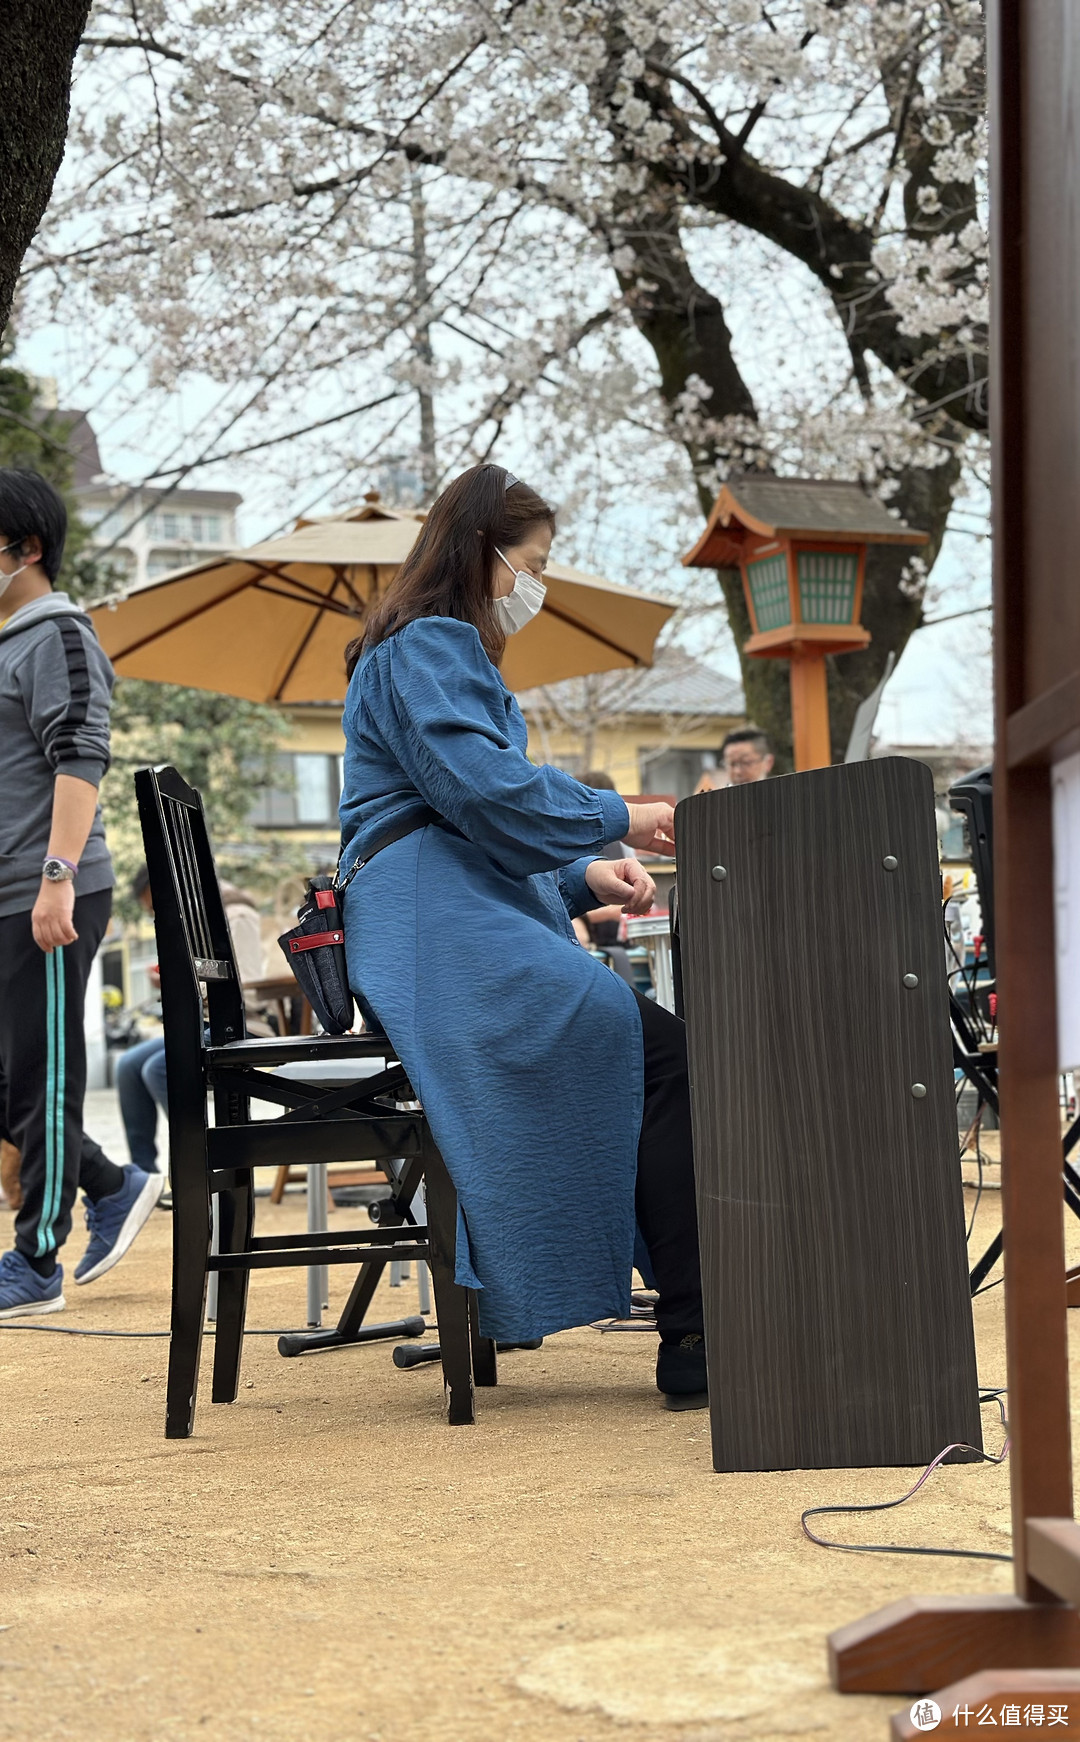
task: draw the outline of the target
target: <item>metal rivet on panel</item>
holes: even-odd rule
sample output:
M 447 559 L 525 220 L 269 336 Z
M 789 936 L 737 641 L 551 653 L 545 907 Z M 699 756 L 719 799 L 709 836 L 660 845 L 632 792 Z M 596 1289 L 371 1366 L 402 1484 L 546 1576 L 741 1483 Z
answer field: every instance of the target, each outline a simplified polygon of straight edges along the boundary
M 926 1086 L 921 1083 L 917 1082 L 911 1085 L 911 1091 L 913 1098 L 920 1099 L 925 1098 L 927 1094 Z
M 884 868 L 888 871 L 894 871 L 898 866 L 898 859 L 893 854 L 887 854 L 882 861 Z
M 917 974 L 908 972 L 903 977 L 903 986 L 908 989 L 914 989 L 919 983 Z
M 722 881 L 726 879 L 728 874 L 726 868 L 722 865 L 715 865 L 711 871 L 712 878 L 717 881 Z

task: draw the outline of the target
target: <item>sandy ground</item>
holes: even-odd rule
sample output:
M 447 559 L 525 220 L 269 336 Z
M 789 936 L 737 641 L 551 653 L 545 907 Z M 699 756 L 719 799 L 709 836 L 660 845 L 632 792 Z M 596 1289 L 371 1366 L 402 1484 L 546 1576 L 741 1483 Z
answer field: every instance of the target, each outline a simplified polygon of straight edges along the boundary
M 0 1738 L 94 1742 L 249 1742 L 605 1742 L 732 1742 L 813 1734 L 848 1742 L 883 1737 L 899 1700 L 834 1696 L 825 1677 L 825 1632 L 911 1591 L 1008 1591 L 1012 1575 L 1006 1564 L 828 1553 L 803 1539 L 798 1518 L 804 1505 L 894 1497 L 914 1479 L 898 1470 L 717 1476 L 711 1468 L 706 1415 L 665 1413 L 653 1388 L 654 1337 L 571 1332 L 502 1359 L 499 1389 L 480 1393 L 477 1425 L 450 1430 L 441 1418 L 438 1368 L 397 1371 L 384 1344 L 285 1362 L 270 1336 L 248 1339 L 238 1403 L 211 1405 L 208 1349 L 195 1436 L 188 1443 L 163 1440 L 165 1339 L 100 1341 L 0 1328 L 4 1447 L 0 1528 Z M 941 1469 L 908 1507 L 883 1519 L 835 1521 L 845 1538 L 1009 1549 L 1008 1470 L 984 1465 Z M 94 1286 L 68 1289 L 69 1311 L 40 1322 L 58 1327 L 163 1330 L 167 1317 L 170 1217 L 158 1212 L 125 1261 Z M 258 1328 L 303 1323 L 304 1272 L 255 1273 L 249 1323 Z M 1005 1384 L 1001 1291 L 974 1302 L 981 1381 Z M 259 1208 L 264 1228 L 303 1226 L 302 1196 Z M 379 1317 L 416 1309 L 409 1285 L 380 1298 Z M 993 1232 L 1001 1199 L 990 1193 L 979 1216 L 978 1249 Z M 995 1411 L 984 1411 L 988 1447 L 1001 1445 Z M 340 1303 L 350 1272 L 334 1271 L 331 1300 Z M 69 1265 L 83 1249 L 81 1228 L 68 1246 Z

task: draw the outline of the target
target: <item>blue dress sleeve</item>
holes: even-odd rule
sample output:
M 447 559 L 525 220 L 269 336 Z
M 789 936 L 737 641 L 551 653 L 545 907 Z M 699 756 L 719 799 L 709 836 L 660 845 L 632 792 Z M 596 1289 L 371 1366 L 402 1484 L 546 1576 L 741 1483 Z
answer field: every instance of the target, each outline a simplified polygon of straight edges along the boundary
M 596 854 L 589 854 L 560 869 L 557 874 L 560 892 L 570 918 L 577 918 L 605 904 L 590 889 L 585 879 L 585 873 L 589 865 L 596 861 Z
M 450 618 L 418 618 L 376 648 L 364 673 L 363 699 L 387 745 L 427 804 L 491 857 L 509 875 L 521 877 L 568 866 L 585 856 L 598 856 L 604 843 L 626 835 L 630 820 L 625 802 L 615 793 L 587 788 L 558 768 L 534 765 L 511 741 L 508 731 L 507 693 L 472 626 Z

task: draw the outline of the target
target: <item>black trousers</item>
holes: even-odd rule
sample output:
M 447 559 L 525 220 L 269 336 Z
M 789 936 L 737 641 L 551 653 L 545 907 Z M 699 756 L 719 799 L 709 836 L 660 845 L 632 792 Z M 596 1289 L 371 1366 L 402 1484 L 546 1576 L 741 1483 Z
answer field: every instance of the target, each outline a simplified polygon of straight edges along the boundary
M 30 911 L 0 917 L 0 1133 L 20 1149 L 23 1202 L 15 1222 L 15 1247 L 37 1266 L 49 1266 L 70 1232 L 72 1206 L 80 1184 L 93 1202 L 122 1185 L 122 1173 L 84 1133 L 82 1124 L 86 1077 L 84 1002 L 90 968 L 110 918 L 112 891 L 108 890 L 76 898 L 74 913 L 77 941 L 47 956 L 33 940 Z
M 699 1257 L 688 1072 L 684 1022 L 653 1001 L 636 993 L 641 1017 L 644 1051 L 644 1105 L 638 1151 L 636 1217 L 649 1254 L 658 1289 L 657 1321 L 662 1340 L 678 1342 L 687 1334 L 704 1332 Z

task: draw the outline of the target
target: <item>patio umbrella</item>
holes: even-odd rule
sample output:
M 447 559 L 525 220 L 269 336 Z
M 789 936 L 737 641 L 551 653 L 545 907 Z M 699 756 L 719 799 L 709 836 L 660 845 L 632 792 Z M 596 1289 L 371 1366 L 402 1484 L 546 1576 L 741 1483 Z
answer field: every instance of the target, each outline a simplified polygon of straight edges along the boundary
M 383 593 L 418 536 L 423 516 L 372 502 L 345 516 L 302 521 L 288 534 L 197 563 L 143 585 L 91 611 L 97 633 L 118 674 L 184 685 L 284 705 L 343 701 L 346 687 L 343 652 L 359 632 L 368 603 Z M 670 602 L 552 562 L 547 569 L 547 597 L 540 615 L 508 643 L 502 669 L 507 684 L 517 690 L 599 671 L 651 664 L 656 636 L 675 608 Z

